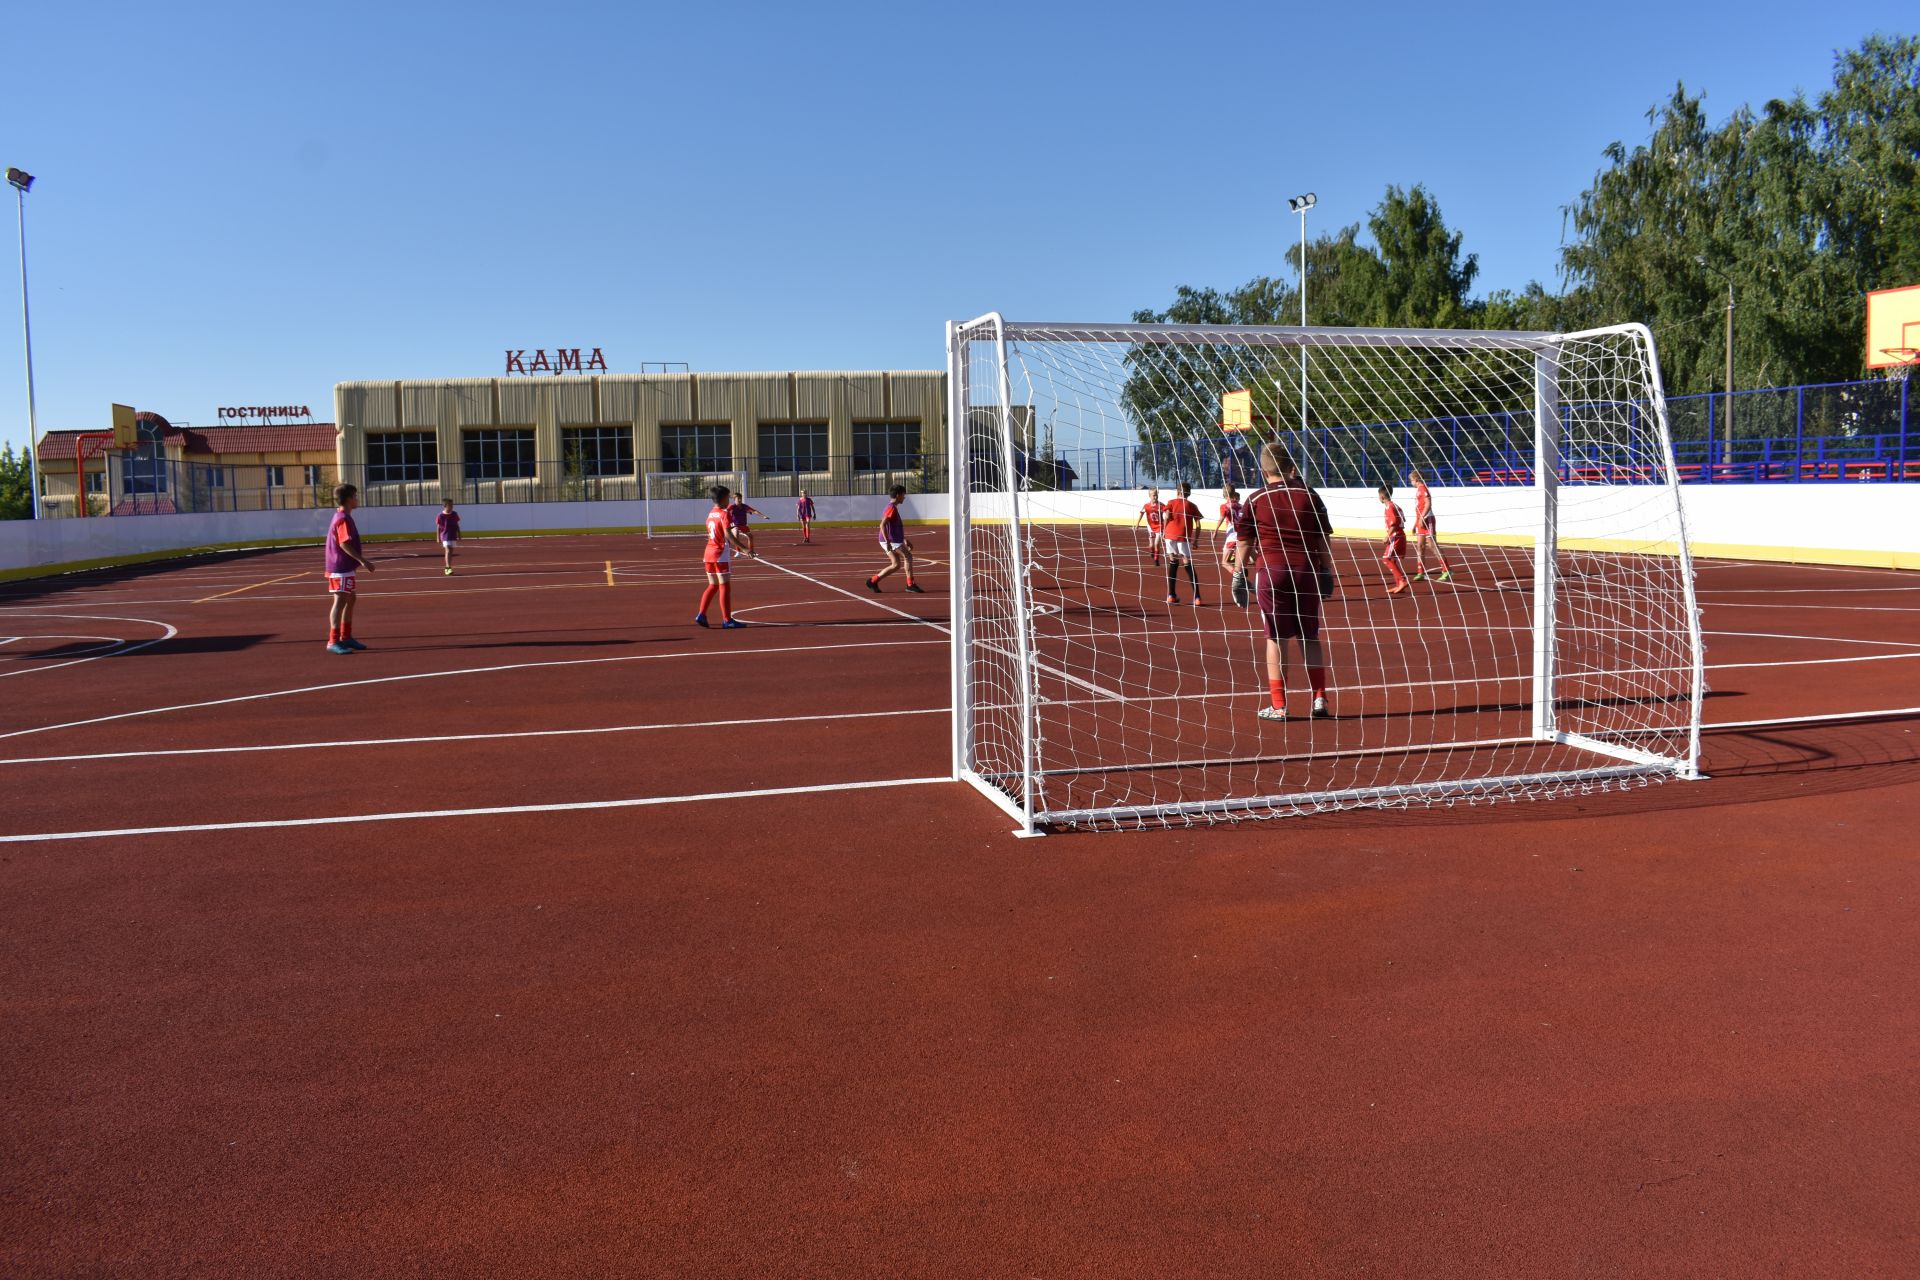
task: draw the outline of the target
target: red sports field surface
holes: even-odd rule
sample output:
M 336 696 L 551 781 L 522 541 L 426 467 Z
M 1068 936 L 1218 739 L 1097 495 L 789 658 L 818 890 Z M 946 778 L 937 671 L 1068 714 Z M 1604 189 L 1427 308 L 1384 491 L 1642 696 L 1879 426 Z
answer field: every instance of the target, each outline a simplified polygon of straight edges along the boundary
M 1920 839 L 1920 580 L 1883 570 L 1703 565 L 1712 722 L 1781 722 L 1708 732 L 1705 781 L 1536 804 L 1358 813 L 1238 826 L 1013 840 L 1006 817 L 947 773 L 947 678 L 940 534 L 916 532 L 930 595 L 864 592 L 875 558 L 866 532 L 831 531 L 813 548 L 772 527 L 735 588 L 752 630 L 696 631 L 697 543 L 609 536 L 471 541 L 451 579 L 425 543 L 378 546 L 355 630 L 373 649 L 348 659 L 326 655 L 315 549 L 242 554 L 0 587 L 0 1088 L 0 1272 L 7 1275 L 1316 1276 L 1904 1276 L 1920 1273 Z

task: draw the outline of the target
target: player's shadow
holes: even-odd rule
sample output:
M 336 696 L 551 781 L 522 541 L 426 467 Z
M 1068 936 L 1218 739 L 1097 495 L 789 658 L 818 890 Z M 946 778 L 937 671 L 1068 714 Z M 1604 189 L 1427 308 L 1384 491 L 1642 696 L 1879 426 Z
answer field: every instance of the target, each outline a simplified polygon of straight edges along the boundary
M 238 633 L 191 636 L 176 636 L 149 646 L 140 651 L 141 655 L 162 656 L 174 656 L 196 654 L 223 654 L 237 652 L 274 641 L 275 637 L 267 634 Z

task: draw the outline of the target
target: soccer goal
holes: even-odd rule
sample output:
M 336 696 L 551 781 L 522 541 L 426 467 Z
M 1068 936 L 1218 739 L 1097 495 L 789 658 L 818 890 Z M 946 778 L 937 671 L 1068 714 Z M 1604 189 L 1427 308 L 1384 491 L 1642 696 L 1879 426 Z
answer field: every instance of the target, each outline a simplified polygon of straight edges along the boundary
M 1239 820 L 1352 808 L 1553 796 L 1698 775 L 1703 658 L 1692 570 L 1654 342 L 1638 324 L 1569 333 L 1010 323 L 992 315 L 948 328 L 952 508 L 953 769 L 1017 819 L 1023 831 Z M 1313 714 L 1297 640 L 1285 645 L 1285 719 L 1272 719 L 1266 615 L 1223 562 L 1225 487 L 1256 491 L 1264 445 L 1279 445 L 1327 508 L 1334 576 L 1320 610 L 1328 715 Z M 1185 483 L 1202 519 L 1187 534 L 1191 565 L 1165 562 L 1144 521 L 1152 494 L 1169 503 Z M 1394 592 L 1383 483 L 1415 532 L 1415 472 L 1430 491 L 1434 536 L 1406 547 L 1407 588 Z
M 647 538 L 671 536 L 704 536 L 704 522 L 712 504 L 711 488 L 725 484 L 733 493 L 745 495 L 747 473 L 743 470 L 726 471 L 652 471 L 644 473 L 642 486 L 643 518 Z

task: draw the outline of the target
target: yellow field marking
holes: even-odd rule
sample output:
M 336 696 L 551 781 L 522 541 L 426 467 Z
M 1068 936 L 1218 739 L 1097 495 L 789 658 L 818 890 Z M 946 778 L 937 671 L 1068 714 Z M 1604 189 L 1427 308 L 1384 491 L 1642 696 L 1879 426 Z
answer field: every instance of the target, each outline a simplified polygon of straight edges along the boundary
M 201 604 L 239 594 L 262 587 L 290 581 L 308 576 L 306 570 L 272 579 L 254 583 L 193 601 L 192 603 Z
M 613 567 L 611 560 L 605 561 L 606 585 L 611 588 L 616 585 Z

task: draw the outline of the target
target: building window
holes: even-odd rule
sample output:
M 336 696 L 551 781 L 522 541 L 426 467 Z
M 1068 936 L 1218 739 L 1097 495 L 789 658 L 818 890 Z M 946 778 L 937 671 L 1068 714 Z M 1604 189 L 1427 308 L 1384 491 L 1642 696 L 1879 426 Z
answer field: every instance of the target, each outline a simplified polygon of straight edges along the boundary
M 828 429 L 826 423 L 762 423 L 758 429 L 758 470 L 764 474 L 793 474 L 825 471 L 828 466 Z
M 854 469 L 859 470 L 891 470 L 908 469 L 919 465 L 921 450 L 921 425 L 916 422 L 874 422 L 853 424 Z
M 211 466 L 206 468 L 207 483 L 209 488 L 218 489 L 224 489 L 227 485 L 227 469 L 220 466 Z
M 266 487 L 271 488 L 285 487 L 284 465 L 268 465 L 264 467 Z
M 86 475 L 86 486 L 89 493 L 95 494 L 104 493 L 106 488 L 106 475 L 103 471 L 98 473 L 91 472 Z
M 438 478 L 437 441 L 433 432 L 371 433 L 367 438 L 367 484 L 399 483 L 434 480 Z
M 319 487 L 325 484 L 324 467 L 320 464 L 306 464 L 304 468 L 305 474 L 305 484 L 309 487 Z
M 591 477 L 633 476 L 635 469 L 632 428 L 623 426 L 564 428 L 562 434 L 563 461 L 566 472 L 571 475 Z
M 660 469 L 668 471 L 711 472 L 725 472 L 733 469 L 731 428 L 725 425 L 684 424 L 680 425 L 664 425 L 660 428 L 661 450 Z
M 137 447 L 126 452 L 122 470 L 123 492 L 136 495 L 163 494 L 169 491 L 169 465 L 162 445 L 151 439 L 144 439 Z
M 488 480 L 532 477 L 536 474 L 535 433 L 531 428 L 486 430 L 464 433 L 463 440 L 465 478 L 469 480 Z

